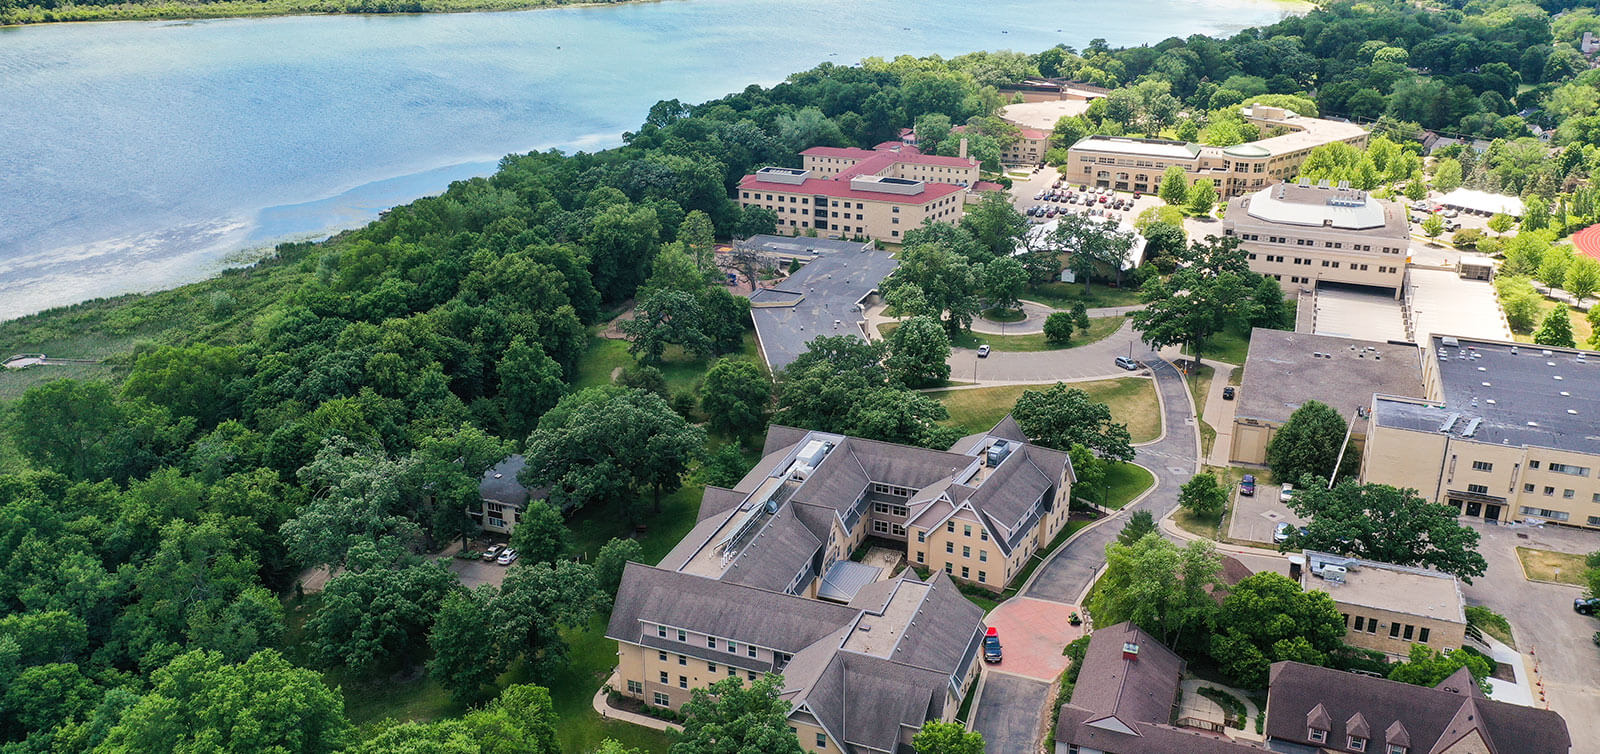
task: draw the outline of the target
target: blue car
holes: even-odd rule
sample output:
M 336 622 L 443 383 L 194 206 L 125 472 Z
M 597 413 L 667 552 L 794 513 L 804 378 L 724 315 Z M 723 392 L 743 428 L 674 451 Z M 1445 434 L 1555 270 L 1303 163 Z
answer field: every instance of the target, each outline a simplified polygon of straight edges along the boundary
M 1256 482 L 1254 475 L 1247 474 L 1241 479 L 1239 493 L 1242 496 L 1254 496 L 1255 492 Z

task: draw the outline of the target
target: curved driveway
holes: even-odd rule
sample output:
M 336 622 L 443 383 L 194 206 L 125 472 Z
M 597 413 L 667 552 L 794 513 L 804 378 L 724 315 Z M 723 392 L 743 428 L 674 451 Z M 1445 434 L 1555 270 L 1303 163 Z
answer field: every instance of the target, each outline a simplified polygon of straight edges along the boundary
M 1057 309 L 1038 302 L 1023 300 L 1021 302 L 1026 318 L 1022 321 L 1003 324 L 987 320 L 980 316 L 973 319 L 971 330 L 979 333 L 995 335 L 1016 335 L 1042 333 L 1045 319 L 1052 313 L 1069 310 Z M 1094 318 L 1121 316 L 1143 308 L 1141 304 L 1127 306 L 1092 308 L 1086 310 L 1087 316 Z
M 974 349 L 953 348 L 949 361 L 952 381 L 988 384 L 1009 383 L 1033 384 L 1090 379 L 1107 379 L 1128 375 L 1119 371 L 1114 362 L 1115 357 L 1132 355 L 1142 359 L 1141 354 L 1153 356 L 1132 329 L 1131 320 L 1105 339 L 1069 349 L 1031 352 L 992 351 L 988 357 L 979 359 Z

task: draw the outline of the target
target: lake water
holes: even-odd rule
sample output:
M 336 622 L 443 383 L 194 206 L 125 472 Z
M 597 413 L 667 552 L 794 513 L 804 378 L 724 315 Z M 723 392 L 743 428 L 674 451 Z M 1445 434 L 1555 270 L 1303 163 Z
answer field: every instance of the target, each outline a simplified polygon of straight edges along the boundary
M 671 0 L 634 5 L 446 15 L 294 17 L 183 22 L 88 23 L 0 29 L 0 320 L 99 296 L 164 288 L 204 277 L 279 239 L 320 235 L 366 222 L 384 208 L 440 191 L 452 180 L 490 173 L 501 155 L 544 148 L 593 149 L 616 145 L 658 99 L 700 102 L 756 83 L 769 84 L 825 61 L 851 63 L 867 56 L 954 54 L 980 49 L 1037 51 L 1061 42 L 1080 48 L 1098 36 L 1118 46 L 1264 25 L 1303 7 L 1272 0 Z

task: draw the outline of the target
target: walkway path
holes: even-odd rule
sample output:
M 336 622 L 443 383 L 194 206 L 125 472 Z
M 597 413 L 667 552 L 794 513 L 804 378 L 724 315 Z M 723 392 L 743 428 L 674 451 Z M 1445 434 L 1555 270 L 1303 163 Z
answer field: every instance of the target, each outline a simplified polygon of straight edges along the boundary
M 600 714 L 602 718 L 619 720 L 633 724 L 658 730 L 668 730 L 683 731 L 683 726 L 646 715 L 618 709 L 610 706 L 607 697 L 606 689 L 620 682 L 620 678 L 614 669 L 612 674 L 596 693 L 592 700 L 592 705 L 596 712 Z
M 1075 534 L 1041 565 L 1015 598 L 1077 604 L 1105 563 L 1105 545 L 1118 535 L 1124 515 L 1134 510 L 1149 510 L 1159 520 L 1177 506 L 1178 487 L 1199 469 L 1199 440 L 1192 399 L 1180 373 L 1159 355 L 1140 347 L 1135 350 L 1135 357 L 1152 366 L 1163 414 L 1163 434 L 1158 440 L 1137 446 L 1135 461 L 1156 476 L 1156 486 L 1121 511 Z M 1054 710 L 1049 710 L 1051 684 L 987 669 L 974 706 L 971 728 L 983 734 L 991 752 L 1036 752 L 1042 730 Z
M 1205 406 L 1201 416 L 1204 420 L 1215 432 L 1214 442 L 1204 462 L 1214 466 L 1225 467 L 1229 465 L 1229 456 L 1231 452 L 1231 433 L 1234 422 L 1236 401 L 1223 399 L 1223 390 L 1238 367 L 1221 362 L 1211 361 L 1205 363 L 1214 368 L 1214 375 L 1205 399 Z

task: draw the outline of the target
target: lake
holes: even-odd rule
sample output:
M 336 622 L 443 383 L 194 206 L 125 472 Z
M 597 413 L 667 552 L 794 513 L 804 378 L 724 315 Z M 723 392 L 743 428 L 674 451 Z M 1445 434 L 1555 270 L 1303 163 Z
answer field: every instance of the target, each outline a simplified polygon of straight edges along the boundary
M 362 224 L 388 207 L 443 190 L 451 180 L 490 173 L 502 154 L 549 148 L 593 150 L 616 145 L 658 99 L 700 102 L 756 83 L 768 85 L 825 61 L 847 64 L 868 56 L 958 54 L 984 48 L 1035 52 L 1062 42 L 1080 49 L 1097 36 L 1117 46 L 1264 25 L 1305 7 L 1273 0 L 790 0 L 668 0 L 654 3 L 514 12 L 64 24 L 0 29 L 0 320 L 101 296 L 165 288 L 205 277 L 280 239 L 315 237 Z

